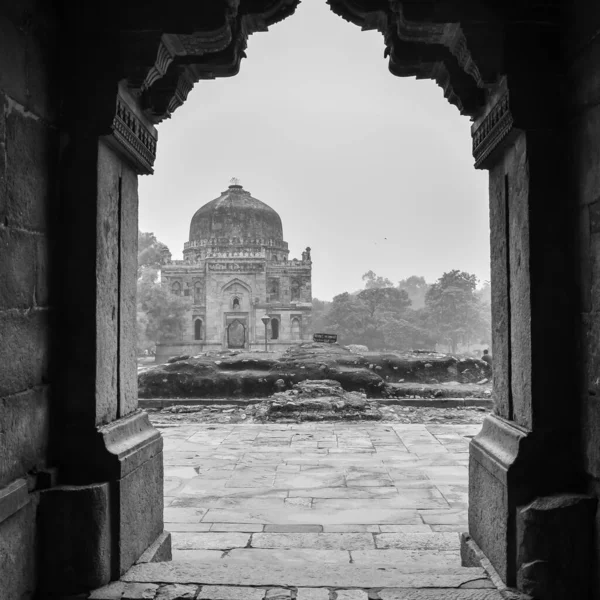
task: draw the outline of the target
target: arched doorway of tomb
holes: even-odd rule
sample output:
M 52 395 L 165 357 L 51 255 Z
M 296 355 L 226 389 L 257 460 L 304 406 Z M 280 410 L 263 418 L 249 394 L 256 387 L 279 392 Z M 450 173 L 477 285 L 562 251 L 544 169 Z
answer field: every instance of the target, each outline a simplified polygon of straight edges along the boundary
M 194 325 L 194 339 L 197 341 L 202 340 L 203 328 L 203 324 L 201 319 L 196 319 Z
M 300 318 L 296 317 L 295 316 L 292 320 L 291 325 L 291 338 L 292 340 L 297 341 L 301 339 L 301 325 Z
M 244 323 L 237 318 L 229 323 L 227 330 L 227 343 L 229 348 L 236 349 L 244 348 L 246 344 L 246 327 Z
M 274 340 L 278 340 L 279 338 L 279 319 L 276 317 L 272 317 L 270 322 L 269 324 L 271 335 L 270 334 L 270 339 Z

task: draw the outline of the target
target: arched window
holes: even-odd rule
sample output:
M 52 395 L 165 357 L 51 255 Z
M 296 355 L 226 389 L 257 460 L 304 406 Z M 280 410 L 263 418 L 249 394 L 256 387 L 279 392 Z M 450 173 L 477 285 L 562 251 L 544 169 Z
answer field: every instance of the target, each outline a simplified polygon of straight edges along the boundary
M 292 340 L 300 340 L 301 338 L 301 326 L 300 319 L 296 317 L 292 319 L 291 326 L 291 336 Z
M 269 280 L 268 289 L 268 301 L 279 301 L 280 288 L 279 284 L 279 280 L 275 278 Z
M 171 290 L 174 295 L 180 296 L 181 294 L 181 286 L 179 282 L 174 282 L 171 287 Z
M 194 325 L 194 339 L 197 340 L 202 340 L 202 320 L 200 319 L 196 319 Z
M 239 309 L 240 307 L 240 302 L 239 298 L 235 297 L 234 298 L 232 304 L 233 309 Z
M 299 301 L 300 299 L 300 284 L 298 280 L 292 280 L 291 287 L 291 301 Z
M 279 337 L 279 320 L 276 318 L 272 318 L 270 322 L 271 332 L 271 339 L 276 341 Z
M 202 301 L 202 285 L 200 282 L 196 282 L 194 288 L 194 302 L 199 305 Z

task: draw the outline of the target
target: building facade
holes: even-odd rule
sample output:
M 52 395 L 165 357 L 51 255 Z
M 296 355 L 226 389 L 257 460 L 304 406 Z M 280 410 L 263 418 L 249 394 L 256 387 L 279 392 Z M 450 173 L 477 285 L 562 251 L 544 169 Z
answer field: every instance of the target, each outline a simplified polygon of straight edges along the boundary
M 189 239 L 184 245 L 183 260 L 172 260 L 168 254 L 164 258 L 161 279 L 173 294 L 189 297 L 191 302 L 186 325 L 179 340 L 164 342 L 157 346 L 157 362 L 162 361 L 171 356 L 213 349 L 281 349 L 310 338 L 312 300 L 311 277 L 311 250 L 307 247 L 300 259 L 289 260 L 288 244 L 284 241 L 281 218 L 273 209 L 251 195 L 235 179 L 219 197 L 204 205 L 194 215 L 191 220 Z M 269 317 L 267 325 L 262 320 Z

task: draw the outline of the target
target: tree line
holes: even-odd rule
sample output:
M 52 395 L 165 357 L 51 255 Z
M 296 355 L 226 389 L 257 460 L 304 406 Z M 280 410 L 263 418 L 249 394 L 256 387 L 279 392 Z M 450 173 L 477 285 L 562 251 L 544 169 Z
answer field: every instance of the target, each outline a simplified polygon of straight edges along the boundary
M 341 344 L 360 344 L 374 350 L 387 349 L 391 350 L 434 349 L 441 344 L 455 354 L 459 349 L 464 350 L 475 344 L 489 345 L 491 341 L 491 297 L 489 281 L 478 288 L 479 281 L 475 275 L 457 269 L 445 273 L 431 285 L 422 276 L 412 276 L 402 280 L 396 285 L 389 279 L 370 271 L 363 275 L 364 289 L 352 293 L 345 292 L 334 297 L 332 302 L 313 299 L 313 329 L 320 332 L 337 333 Z
M 157 343 L 161 341 L 173 341 L 181 339 L 184 328 L 187 311 L 191 308 L 192 299 L 188 296 L 178 296 L 171 293 L 159 280 L 159 275 L 162 257 L 168 249 L 163 243 L 159 242 L 154 234 L 140 231 L 138 235 L 137 306 L 137 348 L 138 354 L 153 353 Z

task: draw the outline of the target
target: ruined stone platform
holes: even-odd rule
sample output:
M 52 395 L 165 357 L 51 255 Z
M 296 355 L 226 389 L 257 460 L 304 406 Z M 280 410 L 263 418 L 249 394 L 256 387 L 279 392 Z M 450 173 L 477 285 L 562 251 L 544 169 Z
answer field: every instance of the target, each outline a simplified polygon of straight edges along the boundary
M 247 398 L 268 396 L 280 390 L 281 384 L 287 389 L 305 380 L 336 380 L 347 391 L 359 391 L 375 398 L 400 398 L 415 396 L 431 398 L 468 397 L 490 397 L 489 379 L 491 375 L 488 364 L 474 358 L 460 358 L 440 353 L 399 353 L 369 352 L 358 354 L 336 344 L 303 343 L 290 348 L 285 352 L 258 352 L 236 351 L 213 352 L 173 358 L 169 363 L 152 367 L 142 366 L 138 374 L 139 398 Z M 486 382 L 488 387 L 472 387 L 479 382 Z M 452 386 L 468 384 L 459 391 Z

